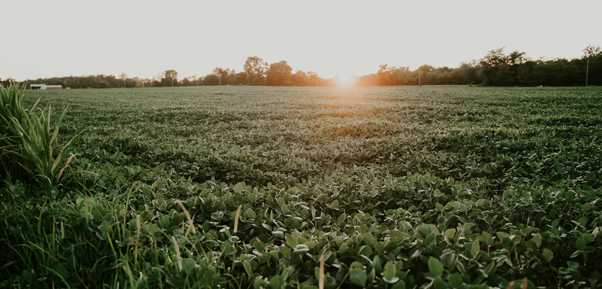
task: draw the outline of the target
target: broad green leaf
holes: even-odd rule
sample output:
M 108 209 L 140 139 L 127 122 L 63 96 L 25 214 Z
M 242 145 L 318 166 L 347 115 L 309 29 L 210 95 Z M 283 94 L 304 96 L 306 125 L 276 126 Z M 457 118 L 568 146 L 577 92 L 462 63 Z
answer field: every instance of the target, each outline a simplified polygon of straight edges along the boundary
M 376 273 L 378 273 L 382 272 L 382 267 L 380 259 L 378 256 L 375 256 L 372 262 L 372 266 L 375 271 L 376 269 Z
M 285 288 L 286 284 L 284 279 L 283 276 L 279 275 L 275 276 L 274 276 L 269 280 L 270 286 L 271 289 L 281 289 Z
M 221 211 L 217 211 L 211 214 L 211 219 L 217 222 L 221 221 L 222 217 L 223 219 L 224 213 Z M 178 215 L 176 214 L 172 220 L 177 219 Z M 178 219 L 177 223 L 181 222 Z
M 297 245 L 297 239 L 293 236 L 289 234 L 286 234 L 285 239 L 286 239 L 286 243 L 292 248 L 295 248 Z
M 487 232 L 483 232 L 482 237 L 482 239 L 481 239 L 486 246 L 489 246 L 493 244 L 493 239 L 492 235 Z
M 237 193 L 241 193 L 242 192 L 244 188 L 244 184 L 242 183 L 238 183 L 234 186 L 233 190 Z
M 250 278 L 253 273 L 253 270 L 251 265 L 249 261 L 250 260 L 245 260 L 244 259 L 243 264 L 244 269 Z
M 536 234 L 533 239 L 537 247 L 540 247 L 541 246 L 541 242 L 542 242 L 541 236 L 540 234 Z
M 249 207 L 246 211 L 246 213 L 247 217 L 251 219 L 255 219 L 256 217 L 256 213 L 250 208 Z
M 257 240 L 253 243 L 253 246 L 256 250 L 260 252 L 264 252 L 266 248 L 262 241 L 259 240 L 259 239 L 255 239 Z
M 272 235 L 278 238 L 284 238 L 284 232 L 280 231 L 272 231 Z
M 366 233 L 367 231 L 368 233 L 368 227 L 364 224 L 362 224 L 358 229 L 358 231 L 362 234 Z
M 547 248 L 543 250 L 542 254 L 546 261 L 550 262 L 553 258 L 553 252 Z
M 453 229 L 448 229 L 445 231 L 445 235 L 448 239 L 452 239 L 454 236 L 456 232 L 456 229 L 452 228 Z
M 368 232 L 361 235 L 361 239 L 367 244 L 370 245 L 374 245 L 375 241 L 375 240 L 371 232 Z
M 534 240 L 533 239 L 528 241 L 527 240 L 526 246 L 527 244 L 527 247 L 533 251 L 536 251 L 537 250 L 537 246 Z
M 590 203 L 586 203 L 582 205 L 582 208 L 583 212 L 587 212 L 589 211 L 591 207 Z
M 473 225 L 473 223 L 467 223 L 463 225 L 463 232 L 466 236 L 467 235 L 471 234 L 471 229 Z
M 405 238 L 409 239 L 412 237 L 408 234 L 400 231 L 394 230 L 392 231 L 390 231 L 389 235 L 391 242 L 392 242 L 396 243 L 404 240 Z
M 343 224 L 341 223 L 345 222 L 346 218 L 346 214 L 344 213 L 340 215 L 337 219 L 338 223 Z
M 400 280 L 392 286 L 391 289 L 406 289 L 406 286 L 405 281 L 401 280 Z
M 364 287 L 365 283 L 366 283 L 367 277 L 366 273 L 361 269 L 353 268 L 355 269 L 351 269 L 349 275 L 350 282 L 361 287 Z
M 580 238 L 576 240 L 575 245 L 577 249 L 583 251 L 585 249 L 586 245 L 584 240 Z
M 454 288 L 458 288 L 464 284 L 463 282 L 463 278 L 458 273 L 454 273 L 450 275 L 449 274 L 448 280 L 450 285 Z
M 428 246 L 434 241 L 435 241 L 437 234 L 435 232 L 431 232 L 431 233 L 427 235 L 424 241 L 424 243 Z
M 447 285 L 445 283 L 441 278 L 442 277 L 438 276 L 433 280 L 433 285 L 435 289 L 447 289 Z
M 471 248 L 471 255 L 474 257 L 472 258 L 476 258 L 478 254 L 480 251 L 480 245 L 478 240 L 477 240 L 473 242 Z
M 442 275 L 444 271 L 444 267 L 442 263 L 438 260 L 432 257 L 430 257 L 428 261 L 428 266 L 430 273 L 436 276 L 440 276 Z
M 253 284 L 253 288 L 255 289 L 268 288 L 263 284 L 265 284 L 264 280 L 260 277 L 256 277 Z
M 443 265 L 449 268 L 452 264 L 456 257 L 454 253 L 447 251 L 449 252 L 445 252 L 441 257 L 441 261 Z
M 396 282 L 400 279 L 394 275 L 396 275 L 396 271 L 395 266 L 391 261 L 388 261 L 385 266 L 384 268 L 383 275 L 383 280 L 386 282 L 391 284 Z
M 335 209 L 339 207 L 339 203 L 338 200 L 334 200 L 330 205 L 331 208 Z
M 196 264 L 194 260 L 192 259 L 187 258 L 182 260 L 182 267 L 184 271 L 188 274 L 190 274 L 194 269 Z
M 497 232 L 496 234 L 497 236 L 500 241 L 504 239 L 505 237 L 509 237 L 509 234 L 508 234 L 504 232 Z

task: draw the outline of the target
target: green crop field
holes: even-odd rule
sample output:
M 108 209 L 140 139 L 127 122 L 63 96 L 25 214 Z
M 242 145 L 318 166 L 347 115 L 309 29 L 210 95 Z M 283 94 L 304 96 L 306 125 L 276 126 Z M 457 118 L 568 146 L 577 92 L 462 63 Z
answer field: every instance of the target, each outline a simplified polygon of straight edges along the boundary
M 63 109 L 67 108 L 57 139 L 61 145 L 76 137 L 66 150 L 76 156 L 52 185 L 37 185 L 37 178 L 16 177 L 7 167 L 17 165 L 5 160 L 0 196 L 0 288 L 295 288 L 318 288 L 321 278 L 326 288 L 520 288 L 526 280 L 529 288 L 599 288 L 602 283 L 602 233 L 602 88 L 498 88 L 445 86 L 407 87 L 309 88 L 247 87 L 226 86 L 96 90 L 26 91 L 24 106 L 53 107 L 52 125 L 56 124 Z

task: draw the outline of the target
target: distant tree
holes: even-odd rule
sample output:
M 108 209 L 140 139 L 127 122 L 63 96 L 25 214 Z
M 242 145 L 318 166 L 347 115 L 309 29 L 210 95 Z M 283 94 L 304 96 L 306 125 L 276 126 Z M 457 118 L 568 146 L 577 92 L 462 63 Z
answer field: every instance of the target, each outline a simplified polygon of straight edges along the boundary
M 175 82 L 175 84 L 177 84 L 178 72 L 174 70 L 166 70 L 163 74 L 164 77 L 161 80 L 162 86 L 167 86 L 171 85 L 173 87 Z
M 484 85 L 495 85 L 502 86 L 517 85 L 515 72 L 513 65 L 515 65 L 510 61 L 519 61 L 523 54 L 516 51 L 509 55 L 504 55 L 503 47 L 498 49 L 489 51 L 485 57 L 481 59 L 480 63 L 482 68 L 482 73 L 484 77 Z
M 231 85 L 242 85 L 247 83 L 247 74 L 244 72 L 235 73 L 234 70 L 230 76 L 229 83 Z
M 204 77 L 202 83 L 203 81 L 203 85 L 219 85 L 219 78 L 217 75 L 213 74 L 209 74 Z
M 286 61 L 282 61 L 275 63 L 271 64 L 266 74 L 266 79 L 267 85 L 274 86 L 286 86 L 290 85 L 290 83 L 292 68 L 288 65 Z
M 479 65 L 477 61 L 475 60 L 469 62 L 462 62 L 456 70 L 455 68 L 454 74 L 458 75 L 458 84 L 470 84 L 470 85 L 474 84 L 481 83 L 481 81 L 478 76 L 478 69 Z
M 248 57 L 244 65 L 244 70 L 247 75 L 248 79 L 248 85 L 263 85 L 265 82 L 265 76 L 267 69 L 267 62 L 264 61 L 256 56 Z
M 292 74 L 290 80 L 290 84 L 296 86 L 310 86 L 311 84 L 311 80 L 309 75 L 303 71 L 297 70 L 295 74 Z
M 317 73 L 318 72 L 308 71 L 307 74 L 309 81 L 309 86 L 319 86 L 319 77 Z
M 124 87 L 127 87 L 126 82 L 127 78 L 128 78 L 126 73 L 121 73 L 119 77 L 119 78 L 123 81 Z
M 595 56 L 602 56 L 602 48 L 599 46 L 588 45 L 583 51 L 584 53 L 583 58 L 585 58 Z
M 394 67 L 389 67 L 388 64 L 382 64 L 384 65 L 379 65 L 379 69 L 376 75 L 377 77 L 377 82 L 376 84 L 380 86 L 384 86 L 395 85 L 395 72 L 396 68 Z
M 599 78 L 602 76 L 602 68 L 600 64 L 602 64 L 602 50 L 600 46 L 589 45 L 583 50 L 584 54 L 582 58 L 586 63 L 586 85 L 599 85 L 602 83 L 602 79 Z M 590 81 L 593 80 L 593 82 Z
M 230 69 L 225 69 L 218 67 L 217 67 L 213 70 L 213 74 L 217 76 L 218 76 L 219 81 L 219 85 L 225 85 L 230 84 L 230 79 L 235 73 L 235 71 Z

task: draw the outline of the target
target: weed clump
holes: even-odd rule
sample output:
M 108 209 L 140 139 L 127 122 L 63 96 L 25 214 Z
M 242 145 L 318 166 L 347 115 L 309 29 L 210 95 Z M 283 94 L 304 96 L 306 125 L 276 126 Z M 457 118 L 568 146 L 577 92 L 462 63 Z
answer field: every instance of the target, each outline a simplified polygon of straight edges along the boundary
M 64 110 L 56 125 L 51 127 L 51 117 L 52 110 L 51 106 L 41 109 L 37 107 L 39 100 L 30 108 L 24 108 L 23 103 L 25 86 L 13 83 L 5 89 L 0 90 L 0 132 L 2 144 L 2 160 L 4 167 L 13 177 L 24 180 L 34 180 L 46 186 L 55 186 L 60 182 L 65 169 L 73 159 L 74 155 L 67 157 L 67 149 L 75 137 L 63 145 L 58 143 L 58 135 L 60 126 L 66 111 Z

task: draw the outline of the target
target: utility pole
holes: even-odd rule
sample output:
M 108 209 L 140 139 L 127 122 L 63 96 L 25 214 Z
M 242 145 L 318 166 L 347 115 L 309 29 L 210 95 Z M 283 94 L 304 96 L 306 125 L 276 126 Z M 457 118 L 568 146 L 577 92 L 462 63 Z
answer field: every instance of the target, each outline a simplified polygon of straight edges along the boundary
M 419 70 L 419 87 L 421 84 L 421 70 Z
M 589 52 L 588 55 L 587 64 L 586 68 L 587 66 L 586 71 L 586 82 L 585 86 L 588 86 L 588 78 L 589 62 Z

